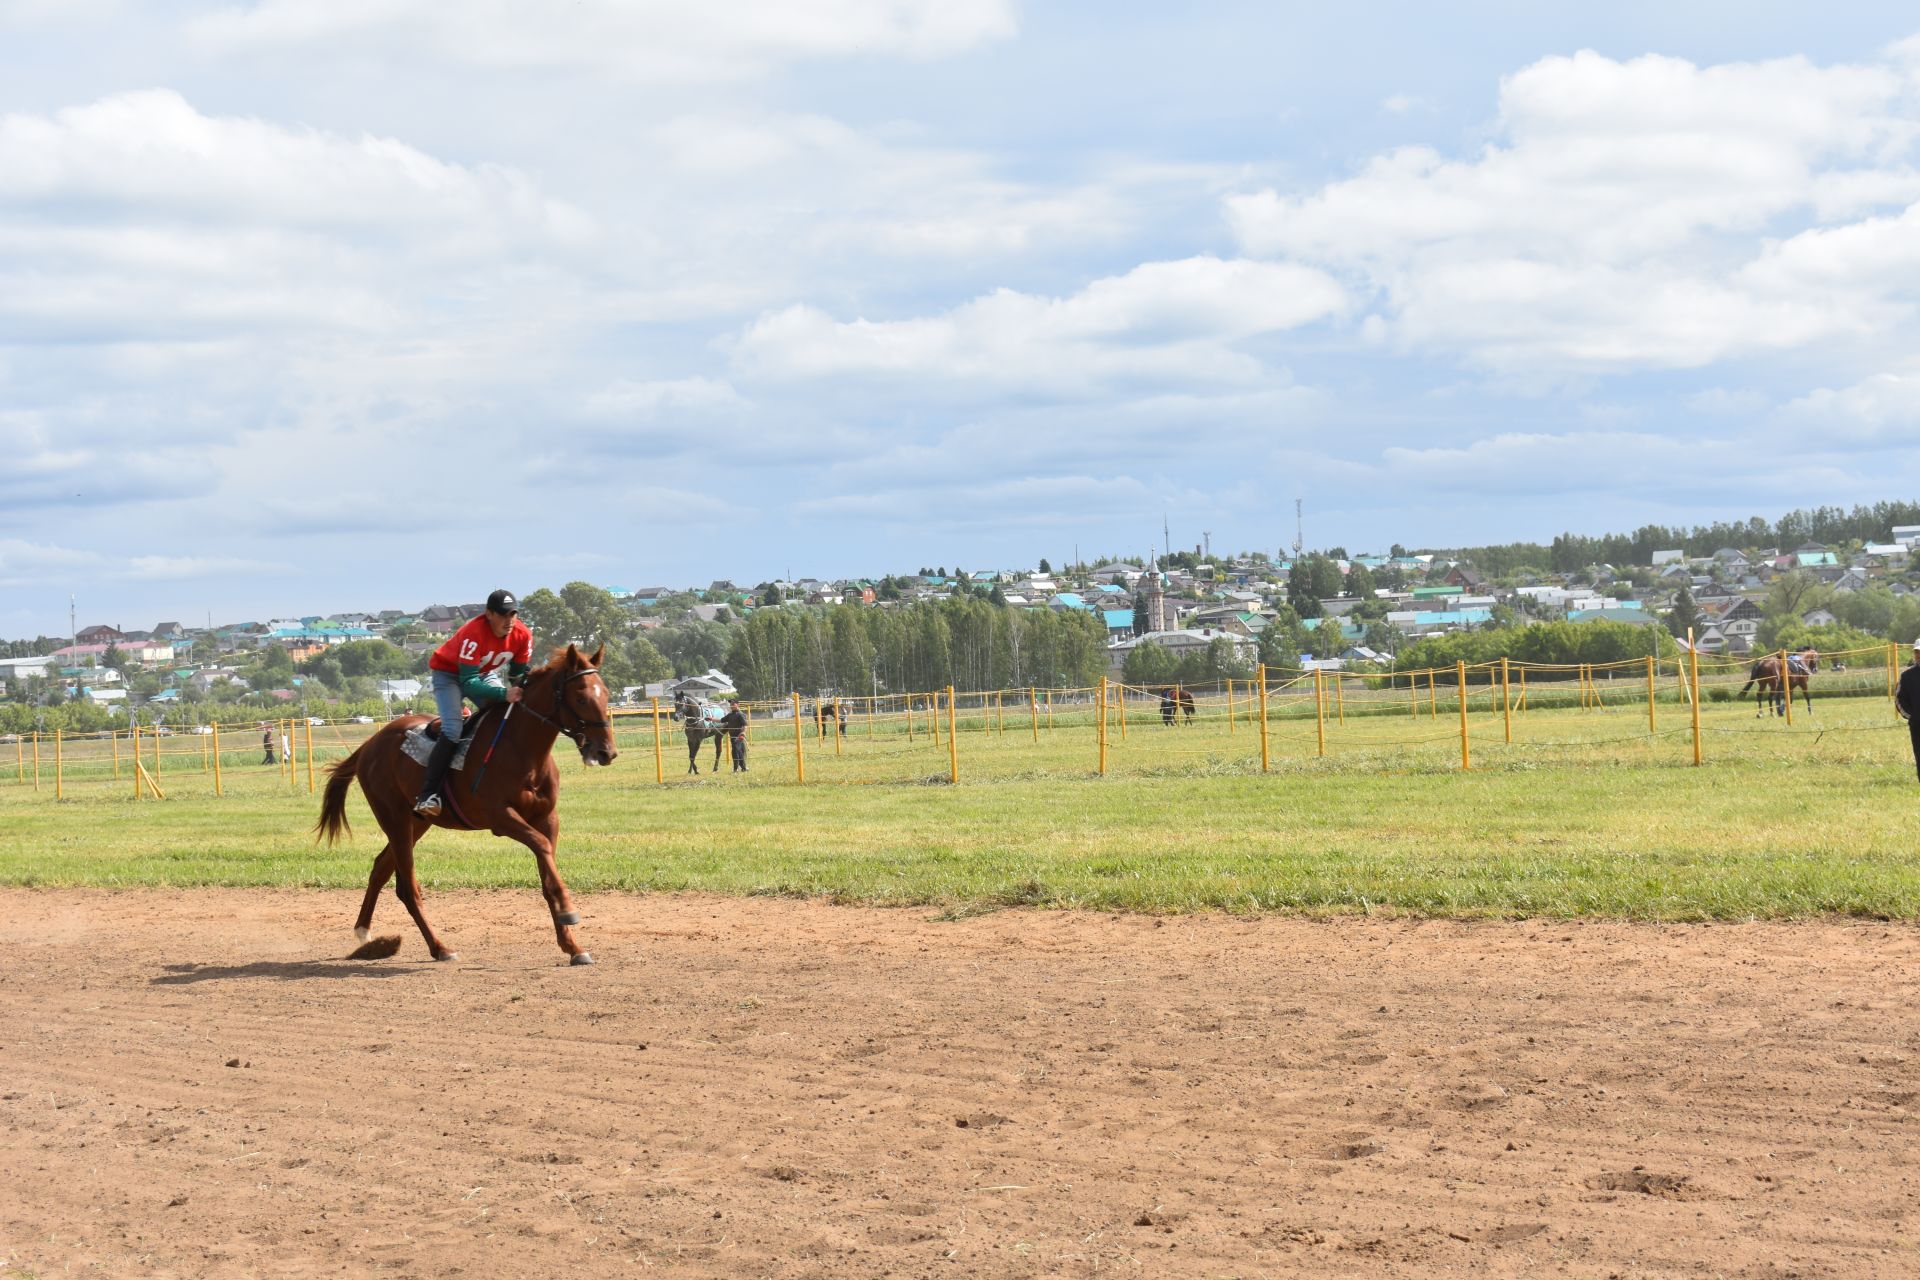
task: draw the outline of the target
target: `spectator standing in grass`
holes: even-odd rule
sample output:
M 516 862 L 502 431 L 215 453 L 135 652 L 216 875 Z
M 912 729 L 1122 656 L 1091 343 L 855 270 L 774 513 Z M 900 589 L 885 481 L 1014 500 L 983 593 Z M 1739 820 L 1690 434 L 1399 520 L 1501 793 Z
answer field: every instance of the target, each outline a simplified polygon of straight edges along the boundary
M 263 733 L 263 748 L 264 754 L 263 765 L 273 765 L 276 761 L 272 729 L 268 726 Z
M 746 738 L 747 720 L 739 706 L 734 704 L 720 722 L 720 727 L 728 733 L 733 772 L 747 772 L 747 742 Z
M 1899 679 L 1895 696 L 1896 708 L 1899 714 L 1907 723 L 1917 772 L 1920 776 L 1920 638 L 1914 642 L 1912 660 Z

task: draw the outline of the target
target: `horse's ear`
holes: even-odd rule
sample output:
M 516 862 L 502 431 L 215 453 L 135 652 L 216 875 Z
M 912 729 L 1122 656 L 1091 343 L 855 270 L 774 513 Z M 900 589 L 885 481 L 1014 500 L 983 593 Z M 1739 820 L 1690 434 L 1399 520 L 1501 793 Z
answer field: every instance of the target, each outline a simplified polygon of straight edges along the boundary
M 577 660 L 579 656 L 576 644 L 570 642 L 565 655 L 570 665 Z
M 599 667 L 604 653 L 604 642 L 588 659 L 589 664 L 595 667 Z

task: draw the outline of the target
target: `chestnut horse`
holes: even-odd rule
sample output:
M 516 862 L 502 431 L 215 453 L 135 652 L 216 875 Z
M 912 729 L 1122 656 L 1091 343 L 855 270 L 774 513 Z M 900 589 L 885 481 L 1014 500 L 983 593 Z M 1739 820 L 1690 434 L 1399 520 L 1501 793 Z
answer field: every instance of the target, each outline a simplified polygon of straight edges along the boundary
M 560 948 L 577 964 L 593 964 L 592 955 L 577 944 L 572 930 L 580 921 L 556 866 L 558 768 L 551 754 L 557 736 L 572 738 L 588 765 L 610 765 L 617 755 L 608 712 L 608 693 L 597 669 L 604 650 L 586 656 L 571 644 L 526 677 L 520 702 L 486 707 L 471 726 L 467 761 L 461 771 L 449 773 L 442 794 L 449 802 L 433 820 L 415 815 L 412 806 L 425 770 L 401 750 L 407 731 L 428 717 L 402 716 L 384 726 L 345 759 L 330 767 L 316 834 L 331 844 L 349 828 L 345 810 L 347 791 L 356 779 L 388 842 L 375 858 L 354 934 L 365 943 L 379 893 L 389 877 L 436 961 L 457 959 L 425 919 L 414 863 L 415 843 L 434 825 L 460 830 L 485 830 L 520 842 L 532 850 Z
M 1756 661 L 1750 669 L 1750 678 L 1736 696 L 1743 697 L 1748 689 L 1758 683 L 1756 716 L 1764 716 L 1768 703 L 1772 704 L 1776 715 L 1785 715 L 1794 687 L 1801 691 L 1803 703 L 1811 711 L 1809 676 L 1818 666 L 1818 651 L 1809 646 L 1787 657 L 1785 673 L 1781 672 L 1782 660 L 1778 655 L 1769 655 Z

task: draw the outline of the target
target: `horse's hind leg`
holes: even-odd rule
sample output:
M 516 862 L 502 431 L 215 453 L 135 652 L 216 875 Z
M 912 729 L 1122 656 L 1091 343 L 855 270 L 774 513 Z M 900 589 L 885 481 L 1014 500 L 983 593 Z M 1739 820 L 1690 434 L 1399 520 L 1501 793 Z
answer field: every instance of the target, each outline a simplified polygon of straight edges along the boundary
M 435 933 L 422 910 L 420 887 L 414 869 L 414 845 L 421 831 L 418 820 L 401 799 L 392 808 L 376 807 L 375 815 L 388 839 L 388 846 L 376 861 L 372 879 L 383 879 L 389 875 L 393 878 L 395 894 L 406 908 L 421 933 L 431 955 L 435 960 L 451 960 L 457 958 Z M 363 921 L 371 918 L 371 905 L 363 907 Z M 370 894 L 377 893 L 378 886 L 370 883 Z
M 373 862 L 368 885 L 354 929 L 356 940 L 363 942 L 368 941 L 370 927 L 379 894 L 394 873 L 396 860 L 394 856 L 392 843 L 390 841 L 380 852 Z

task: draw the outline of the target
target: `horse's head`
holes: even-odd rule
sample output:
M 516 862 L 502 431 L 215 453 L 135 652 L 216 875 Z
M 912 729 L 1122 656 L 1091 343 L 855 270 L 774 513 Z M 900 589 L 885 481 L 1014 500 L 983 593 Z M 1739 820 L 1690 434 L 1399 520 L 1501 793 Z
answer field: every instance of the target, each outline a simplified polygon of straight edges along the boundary
M 1818 669 L 1819 659 L 1819 652 L 1814 646 L 1808 645 L 1800 649 L 1800 656 L 1808 671 L 1814 671 Z
M 585 764 L 609 766 L 618 755 L 610 717 L 608 689 L 598 670 L 604 647 L 587 656 L 571 643 L 529 679 L 526 698 L 535 713 L 548 717 L 559 731 L 575 741 Z

